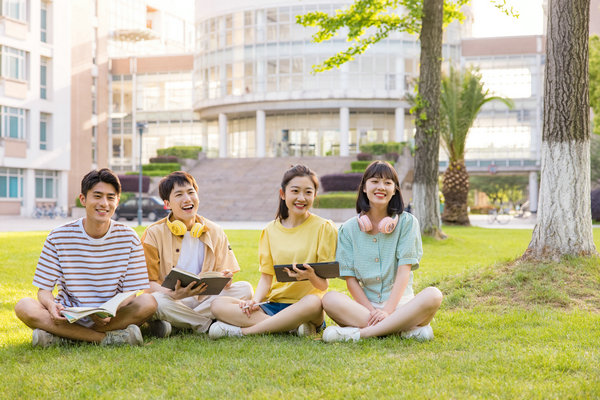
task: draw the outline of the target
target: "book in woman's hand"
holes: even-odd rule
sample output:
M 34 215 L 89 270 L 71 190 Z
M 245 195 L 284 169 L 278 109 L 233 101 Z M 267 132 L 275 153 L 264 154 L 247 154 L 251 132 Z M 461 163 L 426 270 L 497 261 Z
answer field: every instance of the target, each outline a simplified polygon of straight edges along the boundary
M 202 295 L 215 295 L 219 294 L 232 278 L 228 277 L 224 277 L 221 272 L 213 271 L 202 272 L 197 275 L 187 271 L 175 267 L 168 274 L 162 284 L 162 286 L 173 290 L 175 290 L 176 281 L 181 281 L 181 287 L 186 287 L 193 281 L 197 282 L 194 288 L 203 283 L 207 285 L 207 289 L 200 294 Z
M 101 318 L 114 317 L 116 314 L 119 307 L 123 302 L 136 295 L 136 291 L 130 291 L 117 294 L 114 297 L 98 307 L 67 307 L 60 313 L 67 319 L 69 323 L 73 323 L 80 319 L 88 316 L 94 314 Z

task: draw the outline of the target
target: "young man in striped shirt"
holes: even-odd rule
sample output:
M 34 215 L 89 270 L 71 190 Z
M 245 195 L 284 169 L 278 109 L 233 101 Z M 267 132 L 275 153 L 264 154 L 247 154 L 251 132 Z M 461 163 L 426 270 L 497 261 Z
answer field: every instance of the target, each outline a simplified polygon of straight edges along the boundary
M 85 217 L 54 229 L 47 237 L 35 271 L 33 283 L 38 288 L 37 299 L 27 298 L 20 300 L 15 307 L 16 316 L 33 330 L 32 346 L 47 347 L 67 339 L 98 343 L 105 345 L 141 345 L 143 341 L 139 326 L 156 311 L 157 303 L 151 295 L 144 293 L 120 305 L 115 317 L 102 319 L 95 315 L 71 323 L 60 313 L 64 308 L 73 306 L 94 307 L 99 306 L 121 292 L 136 291 L 149 288 L 149 284 L 142 246 L 137 234 L 130 228 L 111 220 L 119 200 L 121 186 L 118 177 L 107 168 L 90 172 L 82 179 L 80 199 L 86 210 Z M 58 285 L 58 297 L 54 298 L 52 291 Z

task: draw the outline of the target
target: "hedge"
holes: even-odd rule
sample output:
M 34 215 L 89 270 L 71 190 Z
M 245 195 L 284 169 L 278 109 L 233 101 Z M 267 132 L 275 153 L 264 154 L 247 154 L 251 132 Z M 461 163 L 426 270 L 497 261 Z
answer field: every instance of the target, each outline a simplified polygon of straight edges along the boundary
M 355 191 L 357 190 L 363 175 L 362 173 L 349 173 L 345 174 L 335 174 L 323 175 L 321 178 L 321 184 L 323 191 L 327 192 L 338 191 Z
M 360 172 L 364 172 L 367 167 L 373 162 L 371 161 L 353 161 L 352 163 L 351 161 L 351 166 L 352 172 L 358 173 Z M 388 161 L 392 166 L 396 163 L 393 161 Z
M 167 148 L 161 149 L 157 149 L 157 156 L 174 156 L 180 158 L 193 159 L 197 159 L 199 154 L 202 150 L 202 146 L 175 146 Z
M 131 173 L 127 173 L 126 175 L 117 175 L 121 183 L 122 188 L 122 192 L 131 192 L 138 193 L 138 183 L 139 175 L 131 175 L 134 174 L 138 174 L 135 172 Z M 142 192 L 147 193 L 149 189 L 150 182 L 150 178 L 147 176 L 142 176 Z
M 360 145 L 360 151 L 364 153 L 368 153 L 378 155 L 384 155 L 388 153 L 396 153 L 401 154 L 404 147 L 408 144 L 405 142 L 391 142 L 387 143 L 375 143 Z
M 153 157 L 149 159 L 150 163 L 177 163 L 179 162 L 179 158 L 175 156 L 167 155 L 169 156 L 163 156 Z
M 178 163 L 153 163 L 149 164 L 145 164 L 142 166 L 142 170 L 145 174 L 145 172 L 160 170 L 167 170 L 170 172 L 181 170 L 181 165 Z
M 349 192 L 341 192 L 322 194 L 317 196 L 314 203 L 314 208 L 321 208 L 325 209 L 332 208 L 355 208 L 356 204 L 356 191 Z

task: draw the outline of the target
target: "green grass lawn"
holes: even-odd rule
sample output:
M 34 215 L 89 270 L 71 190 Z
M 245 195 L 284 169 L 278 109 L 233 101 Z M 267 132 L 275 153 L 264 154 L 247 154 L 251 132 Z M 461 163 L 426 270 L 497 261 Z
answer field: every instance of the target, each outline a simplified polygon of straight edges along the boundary
M 31 331 L 14 317 L 13 306 L 21 297 L 36 295 L 31 280 L 46 232 L 0 233 L 0 367 L 1 373 L 0 398 L 13 399 L 40 398 L 236 398 L 351 398 L 438 398 L 504 398 L 600 398 L 600 275 L 598 261 L 573 259 L 554 264 L 534 265 L 509 262 L 523 253 L 530 240 L 531 231 L 445 227 L 450 239 L 443 241 L 424 239 L 424 257 L 415 275 L 416 290 L 433 284 L 441 288 L 447 297 L 433 324 L 436 339 L 425 344 L 393 337 L 350 343 L 325 344 L 316 339 L 277 335 L 211 341 L 204 336 L 179 334 L 167 339 L 148 338 L 142 348 L 104 348 L 86 344 L 34 350 L 30 345 Z M 242 270 L 235 280 L 248 280 L 255 286 L 258 280 L 257 247 L 259 231 L 227 231 Z M 345 290 L 342 280 L 332 280 L 330 287 Z M 600 230 L 595 229 L 596 246 L 600 249 Z

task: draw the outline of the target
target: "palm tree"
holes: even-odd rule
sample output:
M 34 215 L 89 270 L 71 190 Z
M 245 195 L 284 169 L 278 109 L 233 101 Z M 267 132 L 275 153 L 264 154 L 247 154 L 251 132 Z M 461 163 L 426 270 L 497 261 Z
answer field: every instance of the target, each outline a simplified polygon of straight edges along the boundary
M 461 225 L 470 225 L 467 208 L 467 199 L 469 188 L 469 178 L 464 161 L 466 140 L 471 127 L 483 105 L 491 101 L 498 100 L 504 102 L 509 108 L 513 108 L 513 102 L 509 99 L 497 96 L 490 96 L 489 90 L 485 89 L 481 80 L 481 76 L 476 70 L 468 69 L 462 73 L 451 68 L 449 75 L 442 78 L 441 110 L 442 118 L 442 126 L 440 134 L 442 145 L 449 158 L 449 165 L 443 175 L 442 182 L 442 191 L 445 201 L 442 219 L 445 223 Z

